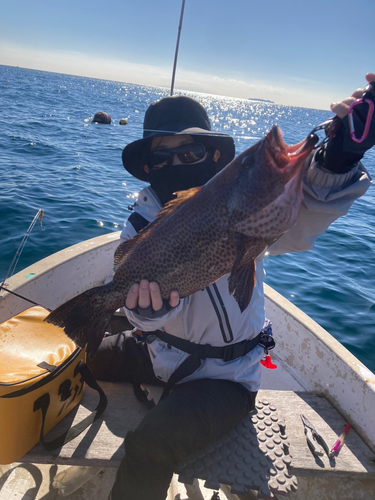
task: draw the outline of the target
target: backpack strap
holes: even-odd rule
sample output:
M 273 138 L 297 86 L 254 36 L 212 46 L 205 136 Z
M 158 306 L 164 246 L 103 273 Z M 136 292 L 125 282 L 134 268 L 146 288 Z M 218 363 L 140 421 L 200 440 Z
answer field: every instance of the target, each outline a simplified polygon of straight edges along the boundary
M 133 335 L 138 342 L 150 341 L 152 336 L 156 337 L 170 345 L 189 354 L 189 355 L 177 368 L 170 377 L 163 391 L 162 398 L 166 397 L 169 393 L 172 387 L 181 380 L 195 372 L 200 366 L 202 359 L 212 358 L 221 359 L 226 362 L 234 360 L 247 354 L 259 345 L 263 332 L 260 332 L 255 338 L 246 340 L 225 346 L 212 346 L 209 344 L 197 344 L 170 334 L 160 330 L 149 332 L 140 332 L 136 330 Z
M 141 230 L 145 228 L 149 223 L 150 222 L 137 212 L 134 212 L 129 216 L 128 220 L 132 225 L 136 231 L 137 233 Z

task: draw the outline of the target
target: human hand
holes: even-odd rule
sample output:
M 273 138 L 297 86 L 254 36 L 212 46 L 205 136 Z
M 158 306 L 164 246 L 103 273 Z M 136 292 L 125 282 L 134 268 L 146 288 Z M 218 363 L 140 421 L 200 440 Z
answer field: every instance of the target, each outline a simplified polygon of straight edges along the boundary
M 363 88 L 358 88 L 351 96 L 338 103 L 332 103 L 330 107 L 332 111 L 340 118 L 342 119 L 347 116 L 350 105 L 357 99 L 361 98 L 365 89 Z M 366 73 L 366 79 L 368 83 L 375 82 L 375 73 Z
M 371 100 L 375 105 L 375 73 L 368 73 L 365 78 L 369 84 L 366 89 L 360 88 L 355 91 L 352 96 L 345 99 L 341 102 L 331 104 L 331 110 L 337 115 L 331 122 L 331 126 L 326 129 L 326 134 L 330 140 L 324 142 L 318 151 L 316 158 L 321 169 L 332 173 L 341 174 L 349 172 L 362 158 L 365 152 L 370 149 L 375 145 L 375 114 L 374 112 L 369 124 L 369 130 L 366 138 L 360 141 L 355 141 L 352 137 L 351 125 L 349 121 L 348 113 L 350 105 L 355 101 L 362 98 L 365 91 L 365 98 Z M 361 138 L 364 131 L 366 122 L 369 116 L 369 105 L 365 102 L 361 102 L 352 109 L 352 114 L 354 133 L 357 138 Z
M 159 286 L 156 282 L 150 282 L 147 280 L 143 280 L 138 284 L 134 284 L 130 289 L 126 298 L 125 304 L 126 308 L 131 310 L 137 307 L 141 309 L 146 309 L 151 306 L 154 311 L 156 312 L 162 309 L 163 303 Z M 177 291 L 172 291 L 170 295 L 169 305 L 173 308 L 179 304 L 179 295 Z

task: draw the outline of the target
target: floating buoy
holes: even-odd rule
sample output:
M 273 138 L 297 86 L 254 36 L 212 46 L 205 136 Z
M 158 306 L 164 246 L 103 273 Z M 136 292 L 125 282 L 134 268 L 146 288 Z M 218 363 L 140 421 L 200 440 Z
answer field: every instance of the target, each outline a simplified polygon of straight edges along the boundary
M 111 124 L 111 118 L 109 114 L 104 112 L 96 112 L 92 121 L 92 122 L 104 124 Z
M 122 118 L 119 123 L 121 125 L 127 125 L 127 118 Z

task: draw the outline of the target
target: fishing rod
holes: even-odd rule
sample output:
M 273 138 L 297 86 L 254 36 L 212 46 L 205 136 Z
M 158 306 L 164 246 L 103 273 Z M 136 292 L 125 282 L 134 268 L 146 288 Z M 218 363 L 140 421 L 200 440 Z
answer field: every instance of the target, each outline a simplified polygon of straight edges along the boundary
M 31 223 L 24 236 L 15 254 L 11 263 L 4 279 L 0 286 L 2 289 L 7 279 L 7 278 L 13 274 L 18 262 L 28 237 L 35 225 L 39 217 L 41 225 L 44 213 L 43 209 L 39 209 Z
M 6 281 L 14 272 L 17 265 L 22 252 L 28 238 L 39 217 L 42 226 L 42 221 L 44 213 L 43 209 L 39 209 L 36 214 L 32 221 L 23 238 L 15 254 L 7 272 L 3 281 L 0 286 L 0 290 L 3 290 L 7 292 L 25 300 L 35 305 L 41 305 L 17 293 L 12 291 L 5 287 Z M 45 308 L 49 310 L 51 309 Z
M 177 40 L 175 54 L 173 70 L 172 77 L 171 87 L 170 96 L 174 95 L 173 94 L 174 86 L 175 76 L 177 61 L 179 45 L 183 17 L 185 4 L 185 0 L 182 0 L 182 4 L 180 17 Z

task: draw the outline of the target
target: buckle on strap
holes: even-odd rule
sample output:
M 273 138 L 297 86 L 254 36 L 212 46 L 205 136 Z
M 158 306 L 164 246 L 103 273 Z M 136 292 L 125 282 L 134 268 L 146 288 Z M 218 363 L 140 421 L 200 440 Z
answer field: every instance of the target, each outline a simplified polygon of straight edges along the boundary
M 275 342 L 272 335 L 263 333 L 261 336 L 259 343 L 260 346 L 263 347 L 266 352 L 267 353 L 275 347 Z
M 132 335 L 135 340 L 137 344 L 141 344 L 145 342 L 149 344 L 153 342 L 156 338 L 155 332 L 144 332 L 136 328 L 135 327 L 132 331 Z

